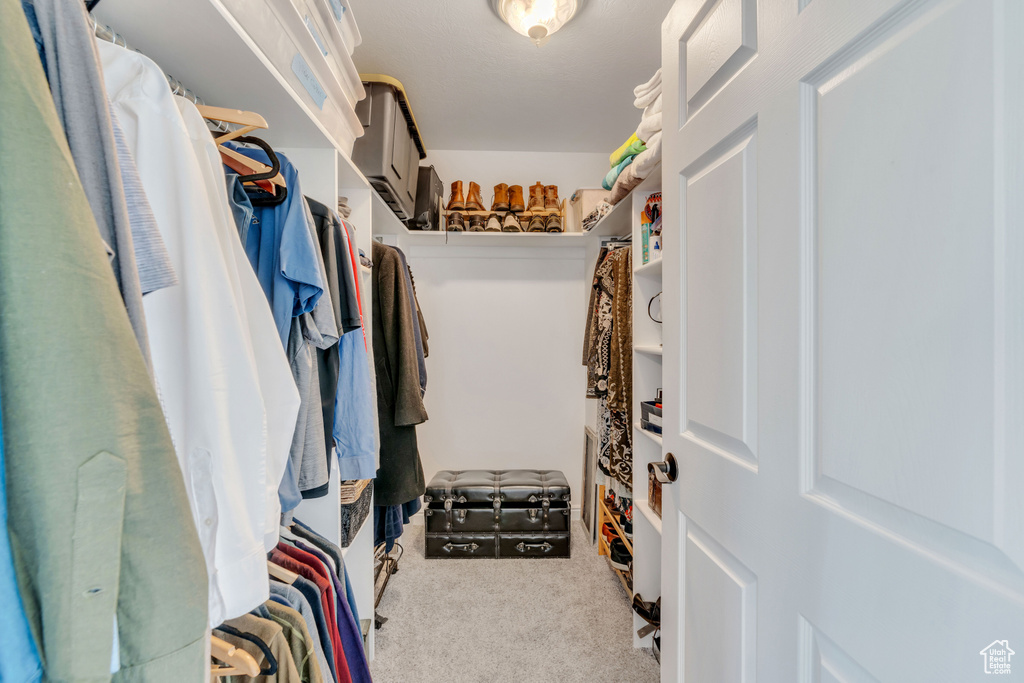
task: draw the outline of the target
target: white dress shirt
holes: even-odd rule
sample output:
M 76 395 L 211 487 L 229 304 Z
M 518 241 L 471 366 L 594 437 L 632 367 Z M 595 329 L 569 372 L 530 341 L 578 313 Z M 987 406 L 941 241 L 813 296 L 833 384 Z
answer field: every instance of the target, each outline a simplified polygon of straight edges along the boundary
M 273 435 L 264 398 L 274 380 L 272 399 L 290 409 L 293 426 L 299 398 L 279 343 L 276 357 L 253 339 L 261 323 L 258 308 L 249 298 L 238 256 L 227 247 L 195 149 L 196 144 L 159 67 L 145 56 L 98 40 L 107 89 L 129 145 L 180 284 L 148 295 L 144 300 L 156 384 L 183 473 L 210 576 L 210 625 L 217 625 L 250 610 L 269 598 L 266 559 L 269 518 L 275 514 L 277 463 L 267 455 Z M 263 375 L 259 363 L 283 364 L 285 383 L 276 371 Z

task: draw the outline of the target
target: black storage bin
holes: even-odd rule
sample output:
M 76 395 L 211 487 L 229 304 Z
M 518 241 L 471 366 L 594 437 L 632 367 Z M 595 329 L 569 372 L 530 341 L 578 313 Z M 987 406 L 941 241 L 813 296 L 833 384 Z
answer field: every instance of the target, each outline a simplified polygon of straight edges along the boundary
M 657 406 L 655 401 L 645 401 L 641 403 L 641 427 L 646 430 L 658 434 L 662 434 L 662 408 Z
M 414 217 L 409 226 L 412 229 L 431 231 L 441 230 L 441 215 L 444 190 L 442 182 L 433 166 L 419 166 Z
M 414 213 L 420 155 L 404 112 L 399 104 L 397 92 L 393 86 L 382 83 L 364 83 L 367 96 L 356 105 L 356 112 L 363 126 L 363 135 L 357 139 L 353 148 L 352 159 L 381 197 L 401 220 L 411 219 Z
M 544 470 L 505 470 L 493 471 L 478 470 L 474 471 L 440 471 L 428 484 L 425 497 L 426 558 L 471 557 L 508 558 L 570 557 L 571 496 L 567 480 L 561 472 Z

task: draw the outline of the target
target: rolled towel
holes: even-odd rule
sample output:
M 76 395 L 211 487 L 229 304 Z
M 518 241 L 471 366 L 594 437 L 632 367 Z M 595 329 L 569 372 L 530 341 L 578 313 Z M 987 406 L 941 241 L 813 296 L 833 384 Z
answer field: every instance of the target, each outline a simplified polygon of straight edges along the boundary
M 661 160 L 662 152 L 662 134 L 659 130 L 650 140 L 647 150 L 636 156 L 633 160 L 631 166 L 633 174 L 642 179 L 646 179 Z
M 644 142 L 639 140 L 636 134 L 633 134 L 626 142 L 610 155 L 610 168 L 617 166 L 622 160 L 628 156 L 638 154 L 646 149 Z
M 649 117 L 644 117 L 638 127 L 635 134 L 638 139 L 647 143 L 654 135 L 662 130 L 662 114 L 660 112 Z
M 643 116 L 647 117 L 662 113 L 662 104 L 663 100 L 661 94 L 659 94 L 652 103 L 643 109 Z
M 638 109 L 645 109 L 655 101 L 663 93 L 660 83 L 657 87 L 637 97 L 634 101 L 634 106 Z
M 637 86 L 634 90 L 634 95 L 636 99 L 656 89 L 660 91 L 662 82 L 661 76 L 663 71 L 659 68 L 648 82 Z
M 626 157 L 617 165 L 608 172 L 602 182 L 602 187 L 606 190 L 611 190 L 618 177 L 623 171 L 627 167 L 632 163 L 636 155 L 631 155 Z

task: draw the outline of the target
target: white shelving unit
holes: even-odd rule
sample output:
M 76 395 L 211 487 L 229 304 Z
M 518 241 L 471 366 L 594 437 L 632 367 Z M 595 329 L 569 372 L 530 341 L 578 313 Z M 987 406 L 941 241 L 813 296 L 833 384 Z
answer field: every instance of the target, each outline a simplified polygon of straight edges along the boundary
M 259 112 L 267 121 L 270 129 L 257 133 L 277 150 L 284 153 L 299 171 L 304 194 L 332 208 L 336 206 L 339 195 L 347 197 L 352 213 L 348 221 L 356 227 L 356 246 L 370 254 L 374 220 L 380 220 L 382 212 L 374 201 L 376 196 L 364 175 L 351 162 L 349 149 L 329 131 L 317 116 L 318 109 L 308 94 L 289 85 L 291 75 L 280 72 L 233 17 L 221 0 L 178 0 L 172 3 L 138 2 L 131 0 L 108 0 L 96 8 L 94 15 L 99 22 L 107 25 L 211 105 Z M 362 621 L 373 619 L 374 610 L 372 515 L 363 525 L 343 555 Z M 340 545 L 340 513 L 338 467 L 333 467 L 327 496 L 303 501 L 295 515 L 333 543 Z M 361 268 L 362 299 L 365 332 L 372 352 L 372 303 L 370 297 L 370 269 Z M 304 37 L 299 48 L 307 62 L 315 65 L 322 57 Z M 295 13 L 292 29 L 302 25 L 294 6 L 284 3 L 278 13 Z M 367 639 L 367 658 L 374 659 L 374 629 L 370 627 Z M 188 49 L 182 49 L 181 36 L 190 36 Z
M 654 399 L 662 385 L 662 326 L 648 317 L 648 302 L 662 290 L 661 259 L 646 264 L 642 262 L 641 214 L 648 197 L 661 189 L 661 175 L 658 171 L 634 189 L 631 197 L 619 204 L 630 204 L 633 251 L 633 411 L 633 535 L 633 577 L 634 593 L 651 602 L 661 594 L 661 520 L 648 503 L 648 463 L 663 460 L 662 436 L 641 428 L 641 402 Z M 635 631 L 647 623 L 634 613 L 634 645 L 638 647 L 652 647 L 652 635 L 640 639 Z

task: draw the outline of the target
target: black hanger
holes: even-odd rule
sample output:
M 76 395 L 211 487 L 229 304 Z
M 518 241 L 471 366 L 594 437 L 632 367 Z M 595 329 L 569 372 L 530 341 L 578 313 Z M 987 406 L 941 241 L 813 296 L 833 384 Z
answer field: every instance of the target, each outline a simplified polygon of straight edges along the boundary
M 268 156 L 272 168 L 268 172 L 246 175 L 239 175 L 238 180 L 242 182 L 265 180 L 275 177 L 280 171 L 280 160 L 270 145 L 260 138 L 249 136 L 241 136 L 234 139 L 239 142 L 252 144 L 261 148 Z M 275 193 L 271 194 L 260 188 L 252 186 L 244 186 L 246 191 L 253 206 L 274 206 L 282 203 L 288 198 L 288 187 L 275 186 Z
M 278 668 L 278 663 L 267 645 L 258 637 L 250 633 L 243 632 L 226 624 L 222 624 L 212 630 L 219 631 L 253 642 L 264 654 L 266 662 L 266 669 L 261 669 L 260 675 L 265 676 L 276 675 Z
M 86 0 L 84 2 L 87 12 L 91 12 L 95 7 L 95 6 L 99 4 L 100 0 Z

